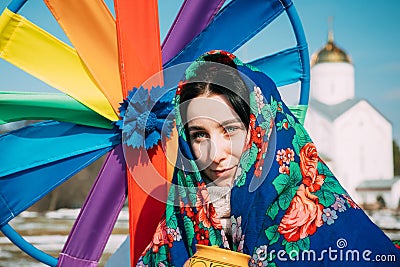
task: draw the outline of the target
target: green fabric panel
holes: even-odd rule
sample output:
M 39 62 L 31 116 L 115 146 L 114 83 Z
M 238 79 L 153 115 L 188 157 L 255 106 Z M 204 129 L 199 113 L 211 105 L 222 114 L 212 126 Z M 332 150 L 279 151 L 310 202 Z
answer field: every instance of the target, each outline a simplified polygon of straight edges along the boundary
M 67 95 L 59 93 L 18 92 L 0 92 L 0 124 L 22 120 L 54 120 L 66 122 L 109 129 L 113 128 L 112 122 Z
M 303 126 L 304 124 L 305 118 L 307 111 L 308 105 L 299 105 L 295 106 L 288 106 L 288 107 L 293 114 L 299 121 Z

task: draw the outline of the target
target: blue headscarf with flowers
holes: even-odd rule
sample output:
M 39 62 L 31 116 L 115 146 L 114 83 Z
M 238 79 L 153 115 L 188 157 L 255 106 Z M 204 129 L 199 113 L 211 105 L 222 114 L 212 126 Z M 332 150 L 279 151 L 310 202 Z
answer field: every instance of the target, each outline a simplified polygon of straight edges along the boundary
M 275 84 L 268 76 L 249 65 L 243 63 L 232 54 L 222 51 L 211 51 L 201 56 L 186 70 L 184 79 L 179 83 L 174 101 L 177 130 L 179 134 L 179 153 L 164 216 L 157 229 L 152 241 L 142 255 L 136 266 L 182 266 L 196 251 L 195 244 L 213 245 L 251 255 L 249 266 L 341 266 L 379 265 L 385 259 L 385 266 L 400 266 L 400 252 L 389 239 L 368 217 L 350 197 L 326 165 L 319 157 L 316 148 L 306 130 L 282 101 Z M 209 60 L 235 67 L 249 89 L 251 141 L 242 155 L 230 195 L 232 240 L 230 244 L 227 239 L 209 196 L 206 185 L 195 163 L 179 112 L 180 91 L 187 80 L 195 75 L 198 67 Z

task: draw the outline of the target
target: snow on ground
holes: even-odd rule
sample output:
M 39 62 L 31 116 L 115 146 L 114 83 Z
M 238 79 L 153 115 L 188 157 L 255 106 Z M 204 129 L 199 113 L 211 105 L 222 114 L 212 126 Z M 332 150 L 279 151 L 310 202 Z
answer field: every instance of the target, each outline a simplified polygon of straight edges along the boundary
M 10 224 L 16 231 L 22 233 L 23 238 L 41 250 L 49 254 L 57 257 L 64 245 L 68 237 L 67 235 L 71 229 L 73 224 L 79 213 L 79 209 L 60 209 L 60 210 L 43 213 L 25 211 L 11 221 Z M 4 236 L 0 232 L 0 267 L 17 267 L 46 266 L 32 259 L 23 252 Z M 117 233 L 111 235 L 106 246 L 103 254 L 107 256 L 111 255 L 122 243 L 126 238 L 128 231 L 128 212 L 125 207 L 120 214 L 114 229 Z
M 23 233 L 23 237 L 34 245 L 39 249 L 44 251 L 49 254 L 57 256 L 62 249 L 67 239 L 67 235 L 71 229 L 73 224 L 79 213 L 79 209 L 60 209 L 60 210 L 43 213 L 25 211 L 11 221 L 10 224 L 19 232 Z M 5 237 L 0 232 L 0 267 L 21 267 L 46 266 L 32 259 L 21 251 Z M 128 224 L 129 216 L 127 208 L 124 208 L 120 214 L 114 229 L 115 234 L 112 234 L 107 244 L 102 258 L 99 265 L 102 266 L 106 260 L 124 241 L 128 233 Z M 399 216 L 395 216 L 389 211 L 382 210 L 369 215 L 372 221 L 377 224 L 382 228 L 391 230 L 384 230 L 392 240 L 400 240 L 400 220 Z

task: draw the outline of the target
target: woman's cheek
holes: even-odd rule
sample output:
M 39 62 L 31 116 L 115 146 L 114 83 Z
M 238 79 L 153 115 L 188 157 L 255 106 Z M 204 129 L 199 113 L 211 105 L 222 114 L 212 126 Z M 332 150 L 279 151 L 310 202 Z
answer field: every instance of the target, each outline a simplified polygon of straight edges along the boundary
M 193 143 L 191 144 L 195 159 L 200 159 L 201 155 L 202 154 L 200 150 L 200 146 L 199 143 Z
M 247 146 L 250 139 L 246 131 L 243 131 L 231 138 L 232 146 L 232 153 L 234 156 L 238 156 L 240 157 Z
M 210 165 L 210 161 L 207 156 L 209 153 L 207 145 L 205 143 L 207 142 L 199 142 L 201 143 L 196 143 L 192 144 L 192 147 L 195 159 L 196 159 L 198 167 L 202 170 Z

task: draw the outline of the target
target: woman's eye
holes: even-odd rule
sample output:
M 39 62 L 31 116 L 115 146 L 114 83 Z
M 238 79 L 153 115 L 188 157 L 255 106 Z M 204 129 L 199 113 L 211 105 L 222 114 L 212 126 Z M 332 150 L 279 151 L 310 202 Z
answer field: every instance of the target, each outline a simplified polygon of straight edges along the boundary
M 227 126 L 229 127 L 225 127 L 225 129 L 226 133 L 231 134 L 238 130 L 238 127 L 234 126 Z
M 198 142 L 203 140 L 207 138 L 208 138 L 208 137 L 207 133 L 203 132 L 196 132 L 191 134 L 191 139 L 195 141 L 199 141 Z

